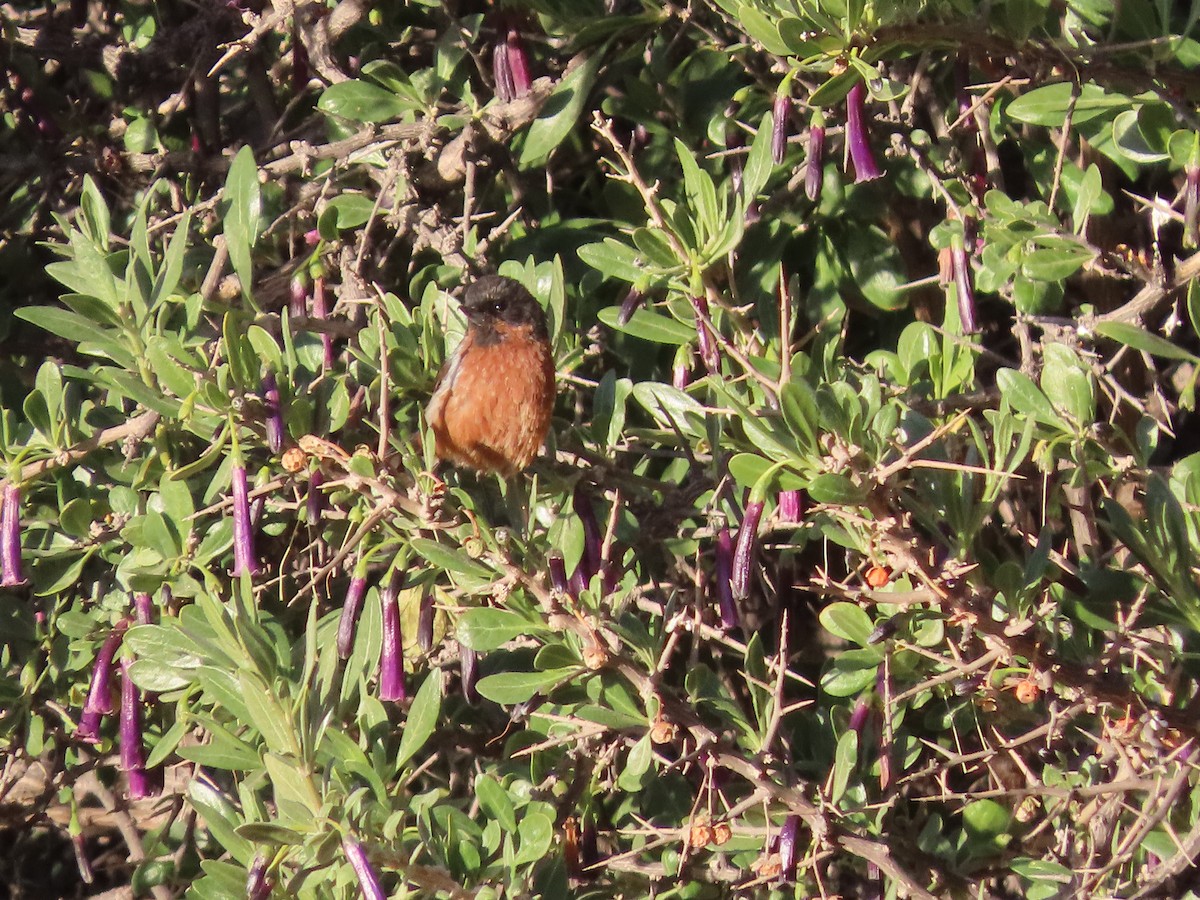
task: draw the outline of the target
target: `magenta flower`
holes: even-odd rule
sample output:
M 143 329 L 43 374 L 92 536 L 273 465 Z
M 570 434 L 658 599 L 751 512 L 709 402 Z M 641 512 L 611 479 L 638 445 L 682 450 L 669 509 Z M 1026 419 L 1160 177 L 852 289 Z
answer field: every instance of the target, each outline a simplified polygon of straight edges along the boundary
M 0 510 L 0 564 L 3 568 L 0 586 L 9 587 L 17 587 L 27 583 L 22 570 L 20 531 L 20 487 L 8 481 L 4 486 L 2 506 Z
M 360 896 L 365 900 L 386 900 L 387 896 L 381 885 L 378 875 L 372 866 L 365 851 L 357 840 L 348 835 L 342 838 L 342 844 L 344 855 L 354 870 L 359 882 Z
M 1196 247 L 1200 240 L 1200 228 L 1198 228 L 1198 219 L 1200 219 L 1200 157 L 1200 153 L 1194 151 L 1191 159 L 1185 167 L 1186 183 L 1185 187 L 1184 242 L 1187 247 Z
M 690 383 L 692 368 L 692 352 L 689 346 L 681 346 L 676 354 L 672 371 L 672 385 L 679 390 L 685 390 Z
M 631 287 L 621 303 L 617 318 L 619 325 L 626 325 L 643 303 L 643 294 L 635 288 Z
M 791 78 L 787 76 L 781 84 L 775 96 L 772 109 L 772 129 L 771 140 L 772 160 L 777 165 L 783 162 L 787 146 L 789 122 L 792 107 L 791 88 Z
M 93 743 L 97 742 L 100 721 L 102 717 L 115 711 L 112 696 L 112 682 L 114 667 L 114 658 L 128 626 L 128 620 L 122 619 L 114 627 L 105 640 L 94 662 L 88 694 L 76 735 L 81 740 Z
M 519 21 L 510 13 L 497 13 L 496 18 L 496 37 L 492 49 L 493 75 L 497 97 L 503 102 L 508 102 L 523 96 L 529 92 L 532 82 L 527 52 L 518 27 Z
M 796 871 L 797 857 L 797 840 L 800 821 L 800 817 L 796 815 L 788 815 L 779 835 L 779 849 L 781 868 L 781 877 L 789 881 L 794 880 Z
M 296 274 L 291 279 L 289 285 L 289 313 L 293 320 L 300 320 L 308 317 L 308 293 L 307 282 L 303 274 Z
M 733 541 L 728 527 L 724 525 L 718 530 L 715 554 L 715 578 L 719 609 L 722 627 L 729 630 L 739 627 L 740 619 L 732 588 L 732 579 L 734 552 Z
M 753 500 L 747 504 L 741 527 L 739 528 L 734 556 L 732 582 L 732 590 L 735 599 L 742 600 L 748 596 L 753 567 L 757 550 L 758 538 L 757 533 L 764 507 L 763 501 Z
M 151 796 L 154 792 L 146 769 L 143 741 L 143 715 L 141 694 L 129 674 L 130 660 L 123 660 L 121 664 L 122 674 L 121 705 L 119 736 L 121 767 L 127 774 L 129 780 L 130 796 L 133 800 Z
M 281 411 L 280 395 L 276 379 L 273 373 L 268 370 L 263 375 L 261 384 L 265 410 L 265 425 L 268 449 L 273 453 L 277 454 L 282 450 L 284 435 L 284 424 Z
M 315 469 L 310 473 L 306 503 L 307 517 L 309 526 L 315 528 L 320 526 L 321 517 L 324 507 L 324 494 L 321 488 L 325 478 L 319 469 Z
M 248 574 L 252 577 L 260 573 L 260 569 L 255 550 L 254 535 L 251 519 L 246 471 L 242 463 L 236 463 L 232 468 L 233 521 L 234 541 L 234 564 L 232 575 L 237 578 L 244 574 Z
M 823 179 L 823 162 L 826 131 L 825 120 L 823 114 L 819 110 L 814 113 L 810 126 L 808 140 L 808 150 L 805 169 L 805 190 L 807 198 L 814 203 L 819 200 Z
M 780 520 L 785 523 L 794 523 L 802 520 L 802 498 L 800 490 L 786 490 L 778 492 L 778 510 Z
M 593 506 L 584 489 L 582 483 L 577 483 L 572 496 L 572 503 L 575 514 L 579 517 L 584 531 L 584 553 L 576 572 L 583 588 L 589 586 L 593 577 L 600 571 L 602 563 L 602 536 Z
M 847 137 L 849 148 L 850 159 L 854 169 L 856 183 L 860 183 L 881 177 L 882 173 L 872 153 L 866 131 L 864 116 L 866 89 L 862 82 L 858 82 L 849 92 L 846 103 L 847 125 Z
M 269 877 L 269 857 L 265 854 L 261 853 L 256 855 L 248 871 L 246 887 L 246 894 L 247 900 L 267 900 L 274 886 L 274 880 Z
M 154 607 L 152 599 L 149 593 L 142 592 L 134 593 L 134 605 L 137 624 L 152 624 Z
M 553 554 L 548 559 L 549 572 L 552 587 L 559 594 L 564 596 L 570 594 L 570 585 L 566 574 L 565 565 L 565 561 L 561 555 L 557 554 Z
M 313 279 L 312 314 L 315 319 L 326 320 L 330 312 L 328 304 L 326 279 L 323 274 Z M 327 371 L 334 366 L 333 336 L 327 332 L 321 332 L 321 339 L 324 353 L 323 358 L 323 370 Z
M 367 585 L 365 556 L 360 556 L 355 566 L 345 597 L 338 628 L 336 643 L 338 655 L 342 659 L 347 659 L 350 655 L 353 645 L 357 624 L 361 614 Z
M 402 580 L 402 574 L 393 569 L 386 577 L 385 585 L 380 594 L 383 614 L 383 643 L 381 653 L 378 698 L 382 701 L 404 701 L 407 695 L 404 677 L 403 652 L 399 603 L 399 592 Z

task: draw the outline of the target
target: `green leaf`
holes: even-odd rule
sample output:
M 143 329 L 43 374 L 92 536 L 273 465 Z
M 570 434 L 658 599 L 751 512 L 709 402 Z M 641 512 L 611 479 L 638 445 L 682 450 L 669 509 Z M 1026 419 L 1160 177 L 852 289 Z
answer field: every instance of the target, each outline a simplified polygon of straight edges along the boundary
M 618 319 L 620 308 L 615 306 L 601 309 L 598 314 L 599 321 L 617 331 L 652 342 L 676 346 L 688 344 L 696 340 L 697 334 L 695 327 L 682 323 L 675 319 L 646 309 L 637 309 L 627 323 L 621 324 Z
M 261 225 L 262 203 L 258 169 L 250 146 L 242 146 L 231 165 L 224 188 L 224 234 L 230 259 L 241 284 L 242 294 L 257 308 L 252 296 L 253 278 L 252 251 L 257 241 Z
M 866 647 L 874 626 L 868 614 L 857 605 L 849 602 L 836 602 L 824 608 L 819 615 L 819 619 L 824 628 L 835 635 L 856 644 Z
M 242 670 L 239 677 L 242 697 L 250 715 L 250 723 L 260 731 L 268 747 L 277 753 L 295 753 L 298 748 L 297 739 L 290 718 L 277 697 L 259 677 Z
M 525 702 L 537 693 L 550 690 L 559 684 L 573 677 L 579 670 L 575 667 L 536 672 L 503 672 L 484 677 L 477 683 L 477 690 L 480 695 L 500 705 L 512 705 Z
M 1035 88 L 1012 101 L 1005 109 L 1006 114 L 1013 119 L 1030 124 L 1054 127 L 1059 127 L 1063 125 L 1075 86 L 1067 81 Z M 1082 86 L 1075 104 L 1072 119 L 1076 125 L 1121 109 L 1131 108 L 1133 100 L 1123 95 L 1107 93 L 1097 85 L 1088 83 Z
M 485 813 L 498 822 L 503 829 L 510 833 L 516 831 L 517 825 L 513 803 L 507 792 L 493 776 L 486 774 L 481 774 L 476 777 L 475 784 L 476 797 Z
M 744 166 L 742 187 L 743 195 L 748 201 L 754 199 L 762 191 L 770 177 L 774 166 L 771 145 L 772 115 L 769 111 L 763 117 L 759 124 L 758 130 L 752 143 Z
M 434 732 L 440 715 L 442 698 L 442 681 L 440 671 L 435 669 L 427 675 L 412 702 L 403 731 L 395 763 L 396 769 L 400 770 L 425 744 Z
M 836 749 L 830 787 L 830 802 L 836 805 L 844 794 L 851 775 L 858 767 L 858 733 L 852 730 L 847 730 L 839 737 Z
M 854 505 L 860 503 L 866 498 L 867 492 L 863 486 L 857 485 L 847 476 L 833 473 L 824 473 L 813 479 L 808 486 L 808 491 L 811 499 L 817 503 L 833 505 Z
M 539 811 L 524 814 L 518 826 L 519 846 L 514 865 L 525 865 L 542 860 L 546 855 L 553 840 L 554 824 L 550 817 Z
M 51 333 L 77 344 L 87 342 L 97 355 L 104 355 L 119 363 L 126 359 L 131 359 L 131 355 L 106 329 L 99 327 L 97 323 L 69 310 L 42 306 L 17 309 L 15 315 Z
M 1164 358 L 1200 363 L 1200 358 L 1165 339 L 1142 328 L 1126 323 L 1110 321 L 1100 321 L 1092 329 L 1094 333 L 1148 354 Z
M 1067 424 L 1054 410 L 1045 394 L 1023 373 L 1012 369 L 1002 368 L 997 371 L 996 381 L 1002 397 L 1009 402 L 1013 409 L 1030 417 L 1042 424 L 1067 432 L 1072 431 Z
M 325 89 L 317 103 L 318 109 L 325 113 L 355 122 L 380 123 L 397 118 L 414 107 L 395 94 L 377 85 L 357 80 L 350 80 L 331 85 Z
M 433 540 L 424 538 L 416 538 L 411 541 L 411 546 L 416 552 L 433 565 L 445 571 L 482 580 L 494 578 L 494 574 L 491 569 L 472 559 L 463 551 L 446 547 Z
M 296 846 L 304 843 L 309 836 L 304 832 L 275 823 L 261 822 L 245 823 L 236 829 L 238 836 L 255 843 L 263 843 L 281 846 Z
M 237 811 L 227 799 L 203 779 L 193 778 L 188 781 L 187 793 L 190 803 L 202 818 L 206 827 L 223 847 L 241 863 L 248 866 L 255 855 L 254 845 L 237 835 L 236 828 L 240 823 Z
M 507 610 L 490 607 L 478 607 L 466 611 L 459 619 L 456 629 L 456 638 L 466 646 L 478 652 L 489 652 L 502 646 L 513 638 L 533 632 L 543 631 L 544 627 L 539 623 L 534 623 L 519 614 Z
M 618 787 L 627 792 L 634 793 L 642 789 L 646 775 L 653 759 L 653 747 L 648 733 L 636 742 L 628 754 L 626 764 L 618 778 L 617 783 Z
M 584 105 L 605 54 L 603 49 L 593 53 L 587 60 L 565 76 L 556 86 L 546 101 L 538 118 L 531 123 L 526 133 L 518 161 L 519 168 L 525 170 L 543 165 L 553 151 L 569 134 L 583 110 Z
M 964 828 L 970 842 L 995 842 L 997 838 L 1005 836 L 1012 817 L 1011 811 L 996 801 L 989 799 L 982 799 L 969 802 L 963 808 L 962 813 Z
M 328 215 L 332 217 L 332 224 L 338 230 L 346 230 L 360 227 L 368 221 L 374 208 L 374 200 L 362 194 L 342 194 L 330 200 L 321 216 L 322 220 Z

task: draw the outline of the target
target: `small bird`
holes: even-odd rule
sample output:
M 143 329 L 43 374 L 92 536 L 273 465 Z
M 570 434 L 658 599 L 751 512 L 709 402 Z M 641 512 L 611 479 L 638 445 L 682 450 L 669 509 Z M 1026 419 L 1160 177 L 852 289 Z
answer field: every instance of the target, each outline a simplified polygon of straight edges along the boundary
M 468 323 L 467 333 L 440 371 L 426 413 L 435 438 L 435 453 L 441 459 L 482 472 L 495 472 L 506 478 L 527 467 L 543 445 L 550 421 L 555 398 L 555 372 L 546 320 L 541 306 L 522 284 L 505 276 L 488 275 L 475 280 L 465 291 L 462 307 Z

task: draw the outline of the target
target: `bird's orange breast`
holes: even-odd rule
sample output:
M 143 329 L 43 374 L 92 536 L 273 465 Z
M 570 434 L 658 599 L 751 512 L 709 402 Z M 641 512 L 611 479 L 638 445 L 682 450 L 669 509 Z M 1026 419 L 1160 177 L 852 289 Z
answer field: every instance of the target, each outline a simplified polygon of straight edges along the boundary
M 530 326 L 495 325 L 498 339 L 481 343 L 471 329 L 446 365 L 428 408 L 428 421 L 435 435 L 437 457 L 474 469 L 510 475 L 525 468 L 539 452 L 548 430 L 555 396 L 555 369 L 548 344 L 534 337 Z

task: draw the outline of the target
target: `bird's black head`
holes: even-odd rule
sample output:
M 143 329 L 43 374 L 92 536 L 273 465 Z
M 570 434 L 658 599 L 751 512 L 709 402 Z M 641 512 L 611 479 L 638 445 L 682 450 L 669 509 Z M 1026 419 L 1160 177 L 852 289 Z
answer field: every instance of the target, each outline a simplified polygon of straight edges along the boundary
M 485 338 L 497 332 L 497 326 L 530 326 L 536 338 L 543 339 L 547 338 L 547 326 L 544 312 L 541 306 L 521 283 L 513 279 L 496 275 L 486 275 L 476 280 L 467 287 L 463 296 L 462 309 L 471 325 L 478 327 Z

